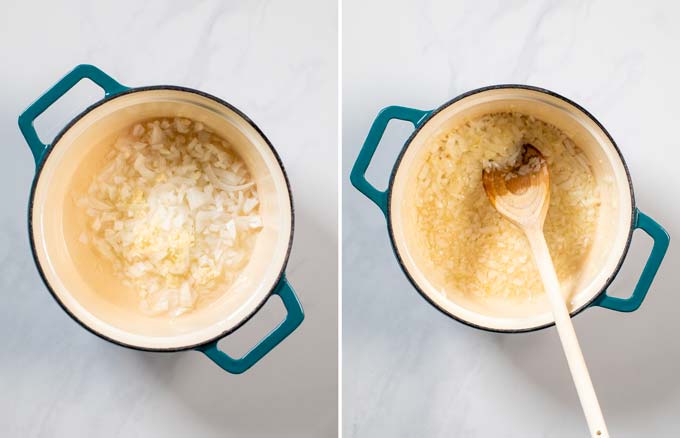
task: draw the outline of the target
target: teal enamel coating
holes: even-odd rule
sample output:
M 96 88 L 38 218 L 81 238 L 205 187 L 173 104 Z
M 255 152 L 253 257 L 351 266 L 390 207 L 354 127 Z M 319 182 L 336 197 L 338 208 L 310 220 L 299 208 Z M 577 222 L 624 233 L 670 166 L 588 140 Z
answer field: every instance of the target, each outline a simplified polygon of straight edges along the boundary
M 240 374 L 247 370 L 251 367 L 289 335 L 300 325 L 304 318 L 304 313 L 300 303 L 287 279 L 283 276 L 273 293 L 279 295 L 286 309 L 287 313 L 285 320 L 274 329 L 260 342 L 241 358 L 235 359 L 220 350 L 217 345 L 219 341 L 215 341 L 197 348 L 205 354 L 219 366 L 228 372 L 235 374 Z
M 387 211 L 388 195 L 387 191 L 380 191 L 366 180 L 365 174 L 380 141 L 389 122 L 394 119 L 402 120 L 411 122 L 417 129 L 432 112 L 397 106 L 390 106 L 381 110 L 372 125 L 365 141 L 361 149 L 358 157 L 351 171 L 350 179 L 354 187 L 374 202 L 382 211 L 385 216 L 387 216 Z
M 51 145 L 42 143 L 39 138 L 33 124 L 36 118 L 80 81 L 85 78 L 89 79 L 101 87 L 105 93 L 105 98 L 114 95 L 129 89 L 129 88 L 120 84 L 95 66 L 86 64 L 81 64 L 76 67 L 59 81 L 32 104 L 19 116 L 19 127 L 31 150 L 37 167 L 44 157 L 47 150 Z
M 643 302 L 668 248 L 670 237 L 663 227 L 651 218 L 640 211 L 636 209 L 634 228 L 644 230 L 653 240 L 653 248 L 632 294 L 629 298 L 620 298 L 607 295 L 606 291 L 599 296 L 591 305 L 597 306 L 621 312 L 631 312 L 637 310 Z
M 33 154 L 38 169 L 51 145 L 41 142 L 33 125 L 36 118 L 41 114 L 81 80 L 86 78 L 91 80 L 102 88 L 105 93 L 104 99 L 131 89 L 119 83 L 95 66 L 83 64 L 73 69 L 25 110 L 19 117 L 19 126 Z M 245 355 L 239 359 L 235 359 L 220 350 L 217 345 L 219 339 L 195 349 L 204 353 L 219 366 L 230 373 L 239 374 L 247 370 L 268 353 L 297 328 L 302 322 L 304 318 L 304 313 L 301 305 L 294 291 L 283 274 L 272 293 L 278 295 L 282 300 L 287 312 L 285 320 L 271 332 Z M 30 221 L 30 205 L 29 207 L 29 223 Z M 40 177 L 38 172 L 36 178 Z
M 381 209 L 387 220 L 389 220 L 387 208 L 388 203 L 389 189 L 385 191 L 379 191 L 365 179 L 365 174 L 378 145 L 390 120 L 395 119 L 413 122 L 415 128 L 421 126 L 432 112 L 397 106 L 391 106 L 383 109 L 378 115 L 373 123 L 350 174 L 350 179 L 355 188 L 375 203 Z M 669 236 L 662 226 L 636 208 L 633 227 L 645 231 L 654 241 L 652 250 L 640 277 L 631 296 L 625 299 L 608 296 L 605 291 L 596 298 L 591 305 L 622 312 L 631 312 L 637 310 L 642 303 L 660 266 L 669 245 Z

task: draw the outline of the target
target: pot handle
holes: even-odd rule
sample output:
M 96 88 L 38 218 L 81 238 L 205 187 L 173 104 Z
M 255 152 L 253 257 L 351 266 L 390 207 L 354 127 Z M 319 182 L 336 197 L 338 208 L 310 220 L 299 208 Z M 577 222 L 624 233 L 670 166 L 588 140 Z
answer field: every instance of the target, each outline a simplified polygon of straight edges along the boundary
M 367 181 L 365 174 L 379 143 L 390 120 L 397 119 L 411 122 L 415 128 L 419 127 L 433 111 L 424 111 L 406 107 L 396 106 L 390 106 L 381 110 L 372 125 L 365 141 L 351 171 L 350 180 L 354 187 L 371 200 L 382 210 L 383 214 L 387 215 L 387 191 L 380 191 Z
M 302 322 L 304 318 L 304 313 L 301 305 L 292 287 L 284 276 L 280 281 L 273 293 L 279 295 L 286 309 L 287 313 L 285 320 L 276 327 L 255 346 L 241 358 L 235 359 L 225 353 L 218 348 L 218 344 L 219 340 L 213 341 L 205 345 L 195 348 L 207 355 L 210 359 L 227 372 L 234 374 L 240 374 L 246 371 L 261 359 L 297 328 Z
M 105 93 L 105 97 L 117 94 L 130 88 L 120 84 L 95 66 L 86 64 L 82 64 L 77 66 L 41 96 L 20 115 L 18 121 L 20 129 L 28 144 L 33 154 L 37 167 L 41 161 L 50 145 L 41 142 L 33 125 L 35 119 L 81 80 L 87 78 L 102 88 Z
M 621 312 L 631 312 L 637 310 L 644 300 L 654 278 L 663 259 L 669 245 L 669 236 L 662 226 L 648 216 L 636 209 L 634 229 L 641 229 L 649 235 L 654 241 L 652 250 L 639 279 L 632 294 L 629 298 L 620 298 L 607 295 L 606 291 L 595 300 L 593 304 L 601 307 Z

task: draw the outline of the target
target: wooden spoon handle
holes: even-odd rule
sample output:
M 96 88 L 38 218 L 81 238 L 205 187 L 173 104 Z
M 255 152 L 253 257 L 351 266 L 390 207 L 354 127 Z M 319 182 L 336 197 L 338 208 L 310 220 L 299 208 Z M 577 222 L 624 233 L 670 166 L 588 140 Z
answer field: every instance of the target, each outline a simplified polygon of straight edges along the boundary
M 592 438 L 609 438 L 609 436 L 601 410 L 571 320 L 559 283 L 554 267 L 542 230 L 529 228 L 525 230 L 528 239 L 547 294 L 550 302 L 557 329 L 588 425 Z

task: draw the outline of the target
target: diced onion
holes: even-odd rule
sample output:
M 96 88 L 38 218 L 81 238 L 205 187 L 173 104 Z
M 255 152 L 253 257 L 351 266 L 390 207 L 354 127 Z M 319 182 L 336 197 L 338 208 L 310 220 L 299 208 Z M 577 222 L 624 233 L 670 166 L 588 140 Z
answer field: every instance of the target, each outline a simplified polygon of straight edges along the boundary
M 537 119 L 516 113 L 499 113 L 485 115 L 462 124 L 432 140 L 420 169 L 415 176 L 416 189 L 410 203 L 416 222 L 416 241 L 431 269 L 431 280 L 438 289 L 450 294 L 464 293 L 482 297 L 511 297 L 528 300 L 544 291 L 526 239 L 520 230 L 500 215 L 487 199 L 482 182 L 482 169 L 486 166 L 504 166 L 516 161 L 524 143 L 530 143 L 543 153 L 547 162 L 551 180 L 549 209 L 544 228 L 545 237 L 562 287 L 567 290 L 585 262 L 596 231 L 600 201 L 598 186 L 586 156 L 565 134 L 555 127 Z
M 233 151 L 229 143 L 215 135 L 202 124 L 187 119 L 175 118 L 157 120 L 136 124 L 116 140 L 103 168 L 93 179 L 86 195 L 77 200 L 77 205 L 88 217 L 88 228 L 78 238 L 83 245 L 92 245 L 97 253 L 112 264 L 125 285 L 138 291 L 141 310 L 149 314 L 179 316 L 192 310 L 200 299 L 220 283 L 232 283 L 247 262 L 262 224 L 258 209 L 259 203 L 256 187 L 243 160 Z

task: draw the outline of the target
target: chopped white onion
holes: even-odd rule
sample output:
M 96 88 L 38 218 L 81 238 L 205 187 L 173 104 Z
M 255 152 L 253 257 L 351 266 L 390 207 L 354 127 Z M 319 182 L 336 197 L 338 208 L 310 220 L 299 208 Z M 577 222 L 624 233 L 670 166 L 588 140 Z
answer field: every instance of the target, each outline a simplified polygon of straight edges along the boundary
M 192 310 L 203 295 L 207 294 L 220 282 L 231 283 L 247 263 L 262 224 L 256 187 L 244 163 L 227 142 L 206 129 L 204 125 L 187 119 L 176 118 L 155 120 L 134 125 L 129 132 L 116 140 L 108 157 L 109 161 L 94 178 L 85 196 L 77 200 L 77 205 L 88 215 L 89 229 L 81 234 L 79 239 L 82 244 L 91 244 L 102 257 L 110 261 L 127 286 L 139 292 L 140 308 L 148 314 L 178 316 Z
M 487 199 L 482 182 L 482 169 L 487 166 L 506 166 L 517 161 L 523 143 L 530 143 L 542 152 L 547 162 L 551 180 L 549 208 L 544 228 L 545 237 L 561 284 L 566 293 L 586 262 L 597 227 L 600 201 L 599 187 L 587 158 L 566 134 L 553 125 L 519 113 L 494 113 L 472 119 L 442 133 L 430 141 L 414 182 L 415 188 L 412 198 L 408 200 L 416 225 L 415 240 L 429 266 L 430 278 L 436 288 L 454 296 L 461 293 L 482 297 L 509 297 L 528 301 L 542 293 L 543 287 L 526 239 L 520 230 L 500 215 Z

